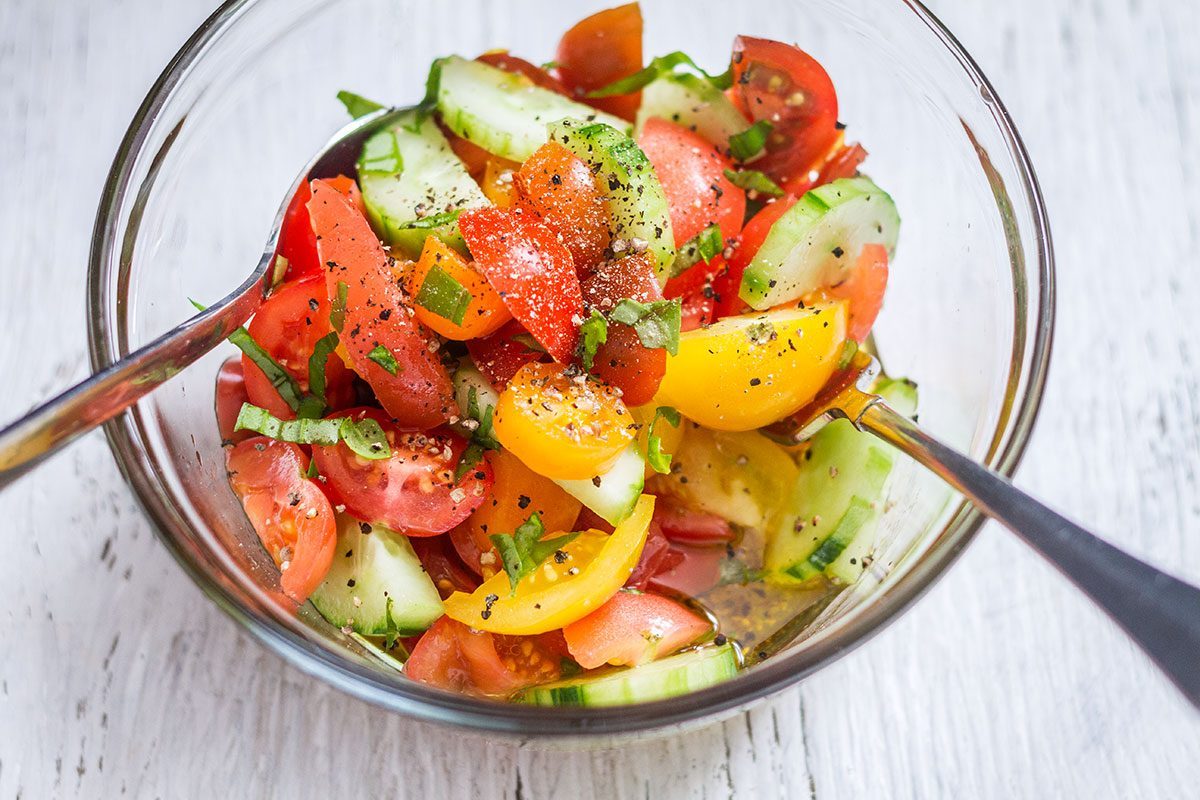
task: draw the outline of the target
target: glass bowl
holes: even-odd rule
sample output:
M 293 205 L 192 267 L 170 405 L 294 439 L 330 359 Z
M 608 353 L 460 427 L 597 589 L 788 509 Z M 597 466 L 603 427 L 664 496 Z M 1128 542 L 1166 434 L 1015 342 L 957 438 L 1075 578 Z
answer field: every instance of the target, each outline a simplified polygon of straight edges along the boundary
M 727 60 L 734 31 L 797 42 L 825 65 L 837 86 L 847 133 L 871 150 L 864 170 L 893 195 L 904 219 L 887 305 L 875 331 L 887 370 L 919 381 L 922 422 L 930 431 L 1007 475 L 1013 471 L 1029 436 L 1042 392 L 1052 334 L 1053 266 L 1045 209 L 1027 156 L 1008 114 L 969 55 L 922 5 L 907 0 L 831 0 L 769 3 L 690 0 L 683 15 L 679 3 L 645 3 L 647 54 L 684 50 L 717 72 Z M 99 370 L 192 314 L 188 300 L 213 301 L 240 283 L 257 261 L 281 199 L 304 163 L 346 119 L 335 93 L 343 87 L 397 105 L 419 100 L 430 60 L 454 52 L 470 56 L 500 46 L 535 61 L 549 60 L 560 32 L 606 3 L 566 3 L 543 0 L 237 0 L 225 4 L 192 36 L 149 92 L 118 152 L 98 212 L 90 258 L 89 329 L 92 366 Z M 210 598 L 264 643 L 294 665 L 356 696 L 414 717 L 522 737 L 615 737 L 715 721 L 795 683 L 855 647 L 902 611 L 947 568 L 980 527 L 981 517 L 908 461 L 893 480 L 872 570 L 814 618 L 800 641 L 728 682 L 675 699 L 608 709 L 535 708 L 471 699 L 419 685 L 384 667 L 313 613 L 292 614 L 279 597 L 277 575 L 228 487 L 213 412 L 214 376 L 232 348 L 225 344 L 107 426 L 116 459 L 170 552 Z

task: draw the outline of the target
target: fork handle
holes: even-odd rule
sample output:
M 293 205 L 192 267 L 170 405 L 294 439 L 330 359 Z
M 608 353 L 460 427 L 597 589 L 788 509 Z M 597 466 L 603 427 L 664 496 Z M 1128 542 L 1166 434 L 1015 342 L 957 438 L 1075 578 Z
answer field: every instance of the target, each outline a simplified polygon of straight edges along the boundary
M 967 497 L 976 507 L 1018 535 L 1055 566 L 1120 625 L 1196 707 L 1200 709 L 1200 590 L 1119 550 L 1035 500 L 998 475 L 928 435 L 913 422 L 879 400 L 866 408 L 854 422 L 860 430 L 868 431 L 915 459 Z

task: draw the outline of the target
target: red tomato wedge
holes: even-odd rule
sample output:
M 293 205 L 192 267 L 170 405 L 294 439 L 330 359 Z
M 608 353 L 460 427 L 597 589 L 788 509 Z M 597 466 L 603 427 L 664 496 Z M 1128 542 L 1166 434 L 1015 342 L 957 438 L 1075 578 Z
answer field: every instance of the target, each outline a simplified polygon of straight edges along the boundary
M 437 356 L 436 340 L 428 338 L 411 314 L 405 296 L 391 270 L 390 260 L 368 223 L 352 202 L 330 185 L 320 180 L 313 182 L 313 197 L 308 205 L 318 243 L 329 299 L 338 297 L 340 284 L 346 286 L 346 312 L 341 338 L 356 372 L 371 386 L 384 409 L 404 427 L 426 429 L 438 425 L 458 413 L 449 376 Z M 379 352 L 395 360 L 394 372 L 379 361 Z
M 302 604 L 324 578 L 332 562 L 336 541 L 336 526 L 334 512 L 326 496 L 314 482 L 304 478 L 309 461 L 298 446 L 262 437 L 256 437 L 235 445 L 227 454 L 227 465 L 231 483 L 264 547 L 281 569 L 281 586 L 285 594 Z
M 548 360 L 547 354 L 531 346 L 532 336 L 517 321 L 510 321 L 497 332 L 486 337 L 469 340 L 465 343 L 473 361 L 480 370 L 497 389 L 502 389 L 520 369 L 528 363 L 536 361 Z
M 666 350 L 645 348 L 633 327 L 610 321 L 605 342 L 597 350 L 591 371 L 600 379 L 622 390 L 622 398 L 627 407 L 649 403 L 658 389 L 666 369 Z M 645 252 L 605 263 L 595 273 L 582 282 L 583 297 L 588 306 L 607 315 L 620 300 L 628 298 L 647 304 L 663 298 L 657 282 L 651 256 Z
M 764 155 L 753 163 L 753 168 L 765 172 L 787 190 L 801 193 L 809 182 L 809 172 L 818 168 L 839 139 L 837 98 L 833 83 L 824 69 L 816 60 L 795 46 L 775 41 L 740 36 L 735 39 L 733 54 L 733 86 L 730 91 L 731 99 L 753 121 L 768 120 L 774 127 L 767 138 Z
M 712 323 L 715 319 L 715 301 L 717 294 L 713 284 L 726 270 L 726 264 L 723 256 L 718 255 L 709 262 L 701 261 L 686 270 L 681 274 L 669 280 L 663 290 L 663 296 L 668 299 L 680 298 L 682 304 L 681 313 L 681 331 L 693 330 Z
M 584 618 L 565 627 L 563 631 L 571 655 L 583 667 L 589 669 L 609 664 L 634 666 L 668 655 L 693 642 L 713 628 L 709 622 L 678 603 L 657 595 L 620 591 L 601 607 Z
M 330 320 L 330 305 L 324 280 L 320 275 L 312 275 L 293 282 L 286 282 L 276 289 L 259 308 L 248 328 L 251 337 L 267 351 L 299 384 L 303 391 L 309 390 L 308 362 L 318 341 L 332 331 Z M 266 376 L 247 356 L 242 355 L 242 368 L 247 394 L 251 402 L 284 419 L 294 418 L 295 414 Z M 353 374 L 336 353 L 331 353 L 325 364 L 326 398 L 331 407 L 337 408 L 350 402 L 353 395 Z
M 514 177 L 522 202 L 521 207 L 525 212 L 535 214 L 544 224 L 558 235 L 559 239 L 571 253 L 576 270 L 581 277 L 590 272 L 600 263 L 610 242 L 609 219 L 606 200 L 591 171 L 584 162 L 560 144 L 549 141 L 526 160 Z
M 674 551 L 657 523 L 652 522 L 639 561 L 625 584 L 626 588 L 644 590 L 653 578 L 660 573 L 678 564 L 683 558 Z
M 655 508 L 654 519 L 667 539 L 675 543 L 698 545 L 723 545 L 730 542 L 735 538 L 733 529 L 728 521 L 717 515 L 688 508 L 666 497 L 661 496 Z
M 582 20 L 564 34 L 558 45 L 556 59 L 558 76 L 576 97 L 595 107 L 633 121 L 641 102 L 641 93 L 602 98 L 586 98 L 587 92 L 599 89 L 639 71 L 643 65 L 643 21 L 639 5 L 635 2 L 597 13 Z
M 797 202 L 798 198 L 790 194 L 770 201 L 746 224 L 735 244 L 728 262 L 727 270 L 713 280 L 713 287 L 716 293 L 716 318 L 740 314 L 747 308 L 738 295 L 745 268 L 753 259 L 776 221 Z
M 473 592 L 480 583 L 479 578 L 468 569 L 461 559 L 448 535 L 428 537 L 411 537 L 410 542 L 426 573 L 431 577 L 443 600 L 455 591 Z
M 675 560 L 651 578 L 649 584 L 650 588 L 673 592 L 694 597 L 699 596 L 716 586 L 720 579 L 720 565 L 726 554 L 725 547 L 697 547 L 680 544 L 671 544 L 670 549 Z
M 456 481 L 453 477 L 467 443 L 462 438 L 450 432 L 410 433 L 402 431 L 377 409 L 364 408 L 345 412 L 354 419 L 372 418 L 379 422 L 391 446 L 392 454 L 388 459 L 370 460 L 359 458 L 343 443 L 331 446 L 313 446 L 313 454 L 319 473 L 327 480 L 327 486 L 353 516 L 369 522 L 377 522 L 412 537 L 429 536 L 446 532 L 465 520 L 485 499 L 492 483 L 491 467 L 483 459 Z
M 555 360 L 566 364 L 575 354 L 583 301 L 571 254 L 548 227 L 526 215 L 514 210 L 485 208 L 464 213 L 459 219 L 459 227 L 478 268 L 500 294 L 511 313 Z
M 290 202 L 281 225 L 277 254 L 289 260 L 285 278 L 291 280 L 322 273 L 318 256 L 316 237 L 311 224 L 306 204 L 311 198 L 311 189 L 307 181 L 302 181 Z M 344 176 L 339 176 L 328 181 L 336 189 L 349 197 L 361 210 L 362 206 L 361 194 L 354 180 Z
M 838 179 L 854 177 L 858 173 L 858 169 L 867 157 L 868 153 L 860 144 L 855 143 L 851 145 L 842 144 L 831 153 L 820 169 L 816 185 L 822 185 Z
M 824 294 L 837 299 L 846 299 L 849 304 L 849 318 L 847 328 L 847 337 L 859 343 L 863 342 L 869 334 L 882 308 L 889 274 L 887 250 L 881 244 L 867 244 L 863 248 L 847 278 L 839 284 L 825 290 Z
M 512 55 L 502 49 L 485 53 L 477 57 L 476 61 L 488 64 L 508 72 L 522 75 L 530 80 L 534 84 L 558 93 L 569 96 L 569 92 L 559 79 L 540 67 L 526 60 Z
M 225 361 L 218 372 L 215 394 L 215 407 L 218 424 L 218 430 L 223 442 L 239 442 L 255 434 L 249 431 L 235 431 L 234 427 L 242 405 L 249 400 L 246 390 L 240 357 L 234 356 Z
M 669 213 L 677 247 L 688 242 L 713 223 L 719 224 L 723 237 L 730 239 L 740 232 L 745 213 L 745 192 L 728 180 L 723 172 L 733 165 L 716 147 L 697 134 L 679 125 L 657 118 L 650 118 L 645 124 L 637 142 L 651 162 L 668 201 Z
M 505 636 L 473 631 L 462 623 L 443 616 L 422 635 L 405 664 L 405 673 L 414 680 L 447 690 L 481 696 L 504 697 L 528 685 L 555 680 L 561 675 L 561 657 L 556 651 L 557 646 L 551 638 Z

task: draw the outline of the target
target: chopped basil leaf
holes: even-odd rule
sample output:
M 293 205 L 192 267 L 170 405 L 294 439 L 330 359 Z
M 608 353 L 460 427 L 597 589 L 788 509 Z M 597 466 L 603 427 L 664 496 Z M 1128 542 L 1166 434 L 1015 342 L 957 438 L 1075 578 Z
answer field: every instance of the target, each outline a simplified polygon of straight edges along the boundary
M 391 450 L 386 437 L 378 422 L 370 418 L 355 421 L 349 417 L 322 419 L 307 419 L 281 420 L 265 409 L 244 402 L 235 423 L 235 431 L 250 430 L 276 440 L 298 444 L 330 446 L 342 441 L 356 454 L 370 460 L 379 460 L 391 457 Z
M 344 327 L 345 317 L 347 308 L 348 286 L 344 281 L 337 281 L 337 296 L 333 299 L 331 304 L 330 323 L 335 332 L 340 333 Z
M 590 98 L 597 98 L 629 94 L 640 90 L 658 78 L 673 73 L 678 66 L 689 66 L 716 88 L 723 90 L 732 86 L 732 71 L 728 70 L 724 73 L 712 76 L 703 70 L 687 55 L 679 50 L 653 59 L 648 66 L 635 73 L 586 94 Z
M 436 229 L 455 222 L 462 213 L 462 209 L 456 209 L 454 210 L 427 216 L 401 223 L 392 223 L 392 227 L 405 230 L 412 229 Z
M 710 262 L 713 258 L 722 253 L 724 249 L 724 240 L 719 226 L 715 222 L 703 230 L 697 237 L 698 252 L 701 259 L 706 263 Z
M 436 108 L 439 90 L 442 66 L 446 59 L 440 58 L 432 62 L 427 78 L 425 95 L 415 108 L 416 113 L 411 124 L 404 126 L 407 131 L 418 133 L 422 125 L 433 113 Z
M 305 396 L 296 380 L 263 348 L 255 341 L 244 327 L 239 327 L 229 337 L 229 341 L 236 346 L 260 369 L 288 406 L 294 411 L 299 411 Z
M 315 345 L 308 363 L 309 389 L 310 394 L 320 400 L 322 404 L 326 404 L 326 367 L 329 356 L 334 352 L 340 342 L 337 332 L 331 332 L 320 339 Z
M 273 266 L 273 270 L 271 284 L 272 289 L 276 288 L 283 280 L 289 265 L 288 258 L 277 254 Z
M 399 145 L 392 130 L 385 130 L 369 138 L 364 145 L 357 163 L 359 174 L 377 174 L 390 175 L 402 172 L 404 164 Z
M 399 637 L 400 633 L 399 628 L 394 619 L 392 612 L 394 602 L 394 598 L 388 595 L 385 604 L 385 629 L 384 633 L 385 641 L 385 650 L 391 650 Z
M 346 90 L 342 90 L 337 93 L 337 99 L 341 101 L 352 118 L 357 119 L 374 112 L 384 107 L 383 105 L 352 92 Z
M 511 534 L 494 534 L 489 537 L 499 554 L 514 593 L 519 581 L 531 573 L 555 552 L 577 537 L 579 533 L 571 533 L 546 541 L 542 541 L 545 530 L 538 514 L 534 513 Z
M 672 407 L 664 406 L 657 408 L 653 419 L 649 427 L 647 442 L 647 461 L 656 472 L 666 474 L 670 472 L 672 455 L 662 450 L 661 438 L 656 434 L 656 426 L 660 419 L 664 419 L 673 427 L 678 428 L 681 421 L 680 413 Z
M 394 356 L 391 351 L 381 344 L 377 344 L 367 355 L 369 359 L 393 376 L 397 375 L 400 368 Z
M 669 354 L 676 355 L 678 351 L 681 323 L 681 303 L 679 299 L 655 301 L 647 305 L 628 298 L 620 301 L 609 314 L 609 320 L 629 325 L 634 328 L 642 344 L 649 349 L 666 349 Z
M 471 386 L 468 391 L 468 400 L 466 412 L 468 418 L 478 424 L 471 433 L 471 441 L 461 458 L 455 473 L 455 481 L 459 480 L 481 460 L 486 450 L 499 450 L 501 446 L 494 434 L 493 427 L 494 406 L 490 404 L 480 411 L 476 389 Z
M 555 69 L 559 66 L 558 62 L 554 60 L 550 60 L 541 64 L 540 67 L 543 71 L 547 71 L 548 72 Z
M 437 315 L 457 325 L 461 325 L 473 298 L 471 292 L 445 270 L 435 263 L 429 270 L 415 298 L 416 304 Z
M 310 459 L 309 465 L 305 473 L 305 477 L 308 479 L 314 480 L 319 477 L 319 471 L 315 459 Z
M 607 321 L 599 311 L 593 309 L 590 316 L 580 325 L 579 332 L 580 336 L 579 355 L 581 362 L 585 369 L 592 370 L 596 353 L 600 345 L 607 341 Z
M 836 369 L 840 371 L 849 367 L 859 348 L 858 343 L 852 339 L 848 339 L 844 341 L 837 363 Z
M 777 197 L 785 194 L 784 190 L 779 187 L 775 182 L 762 172 L 755 170 L 745 170 L 737 171 L 726 169 L 723 173 L 733 184 L 747 191 L 755 191 L 759 193 Z
M 774 127 L 770 121 L 764 119 L 757 122 L 746 130 L 729 138 L 730 152 L 735 160 L 744 162 L 758 155 L 764 150 L 767 139 Z

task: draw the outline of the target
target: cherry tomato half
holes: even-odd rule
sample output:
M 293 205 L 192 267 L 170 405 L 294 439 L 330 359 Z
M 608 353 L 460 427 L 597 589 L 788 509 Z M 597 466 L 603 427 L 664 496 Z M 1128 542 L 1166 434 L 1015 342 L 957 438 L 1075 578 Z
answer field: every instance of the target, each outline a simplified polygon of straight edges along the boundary
M 576 97 L 595 107 L 633 121 L 640 105 L 641 93 L 594 99 L 586 98 L 587 92 L 601 88 L 639 71 L 643 65 L 643 21 L 639 5 L 635 2 L 597 13 L 582 20 L 564 34 L 558 45 L 556 59 L 558 76 Z

